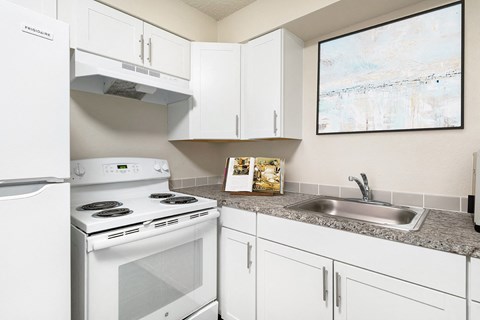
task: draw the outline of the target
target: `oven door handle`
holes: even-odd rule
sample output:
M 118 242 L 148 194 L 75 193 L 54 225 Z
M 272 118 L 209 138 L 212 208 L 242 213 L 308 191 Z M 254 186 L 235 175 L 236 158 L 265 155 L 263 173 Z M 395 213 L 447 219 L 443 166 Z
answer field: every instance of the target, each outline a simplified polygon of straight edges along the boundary
M 87 237 L 87 252 L 91 252 L 125 244 L 149 238 L 174 231 L 180 229 L 201 223 L 210 220 L 218 218 L 221 215 L 217 209 L 212 210 L 208 210 L 209 214 L 193 219 L 176 224 L 174 224 L 158 227 L 148 225 L 140 226 L 138 232 L 133 233 L 129 233 L 129 230 L 119 232 L 116 237 L 109 239 L 102 235 Z

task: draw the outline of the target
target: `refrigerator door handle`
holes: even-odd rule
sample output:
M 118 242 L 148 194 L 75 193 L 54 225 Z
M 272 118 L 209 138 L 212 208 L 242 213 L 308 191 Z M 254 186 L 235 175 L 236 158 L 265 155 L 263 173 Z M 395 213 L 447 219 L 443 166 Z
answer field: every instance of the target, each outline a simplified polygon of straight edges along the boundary
M 2 186 L 0 183 L 0 201 L 7 201 L 23 199 L 27 198 L 34 197 L 40 194 L 52 184 L 45 183 L 43 184 L 37 184 L 17 186 Z

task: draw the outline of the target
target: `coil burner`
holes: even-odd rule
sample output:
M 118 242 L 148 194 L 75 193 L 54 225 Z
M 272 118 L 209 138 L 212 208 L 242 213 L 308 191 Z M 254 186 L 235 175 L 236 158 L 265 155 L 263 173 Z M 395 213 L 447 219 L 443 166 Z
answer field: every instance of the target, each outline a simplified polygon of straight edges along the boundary
M 103 210 L 110 209 L 118 207 L 124 204 L 120 203 L 122 202 L 114 201 L 100 201 L 102 202 L 97 202 L 86 204 L 76 209 L 80 211 L 86 210 L 84 211 Z
M 185 196 L 182 196 L 178 197 L 172 197 L 161 201 L 161 203 L 168 204 L 184 204 L 193 203 L 198 201 L 195 197 Z
M 174 194 L 168 193 L 152 193 L 149 197 L 153 199 L 162 199 L 169 198 L 174 196 Z
M 133 211 L 128 208 L 118 208 L 114 209 L 104 210 L 94 214 L 92 216 L 96 218 L 109 218 L 118 217 L 126 215 L 131 214 Z

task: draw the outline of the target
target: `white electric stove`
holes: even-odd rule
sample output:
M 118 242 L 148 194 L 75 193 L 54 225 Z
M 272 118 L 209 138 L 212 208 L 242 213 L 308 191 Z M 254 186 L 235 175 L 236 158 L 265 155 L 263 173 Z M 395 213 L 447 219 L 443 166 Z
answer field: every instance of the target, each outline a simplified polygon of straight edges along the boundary
M 71 169 L 72 299 L 72 320 L 163 319 L 175 320 L 188 319 L 216 320 L 218 311 L 216 299 L 217 219 L 219 213 L 214 200 L 169 191 L 170 170 L 166 160 L 145 158 L 98 158 L 72 161 Z

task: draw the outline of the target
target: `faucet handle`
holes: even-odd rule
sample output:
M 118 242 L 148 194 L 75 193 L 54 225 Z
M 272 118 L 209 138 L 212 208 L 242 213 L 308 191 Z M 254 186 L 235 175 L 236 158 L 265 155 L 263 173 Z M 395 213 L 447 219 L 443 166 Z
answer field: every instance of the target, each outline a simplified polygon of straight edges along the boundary
M 368 189 L 369 187 L 368 183 L 368 179 L 365 173 L 360 173 L 361 176 L 363 180 L 365 188 Z

